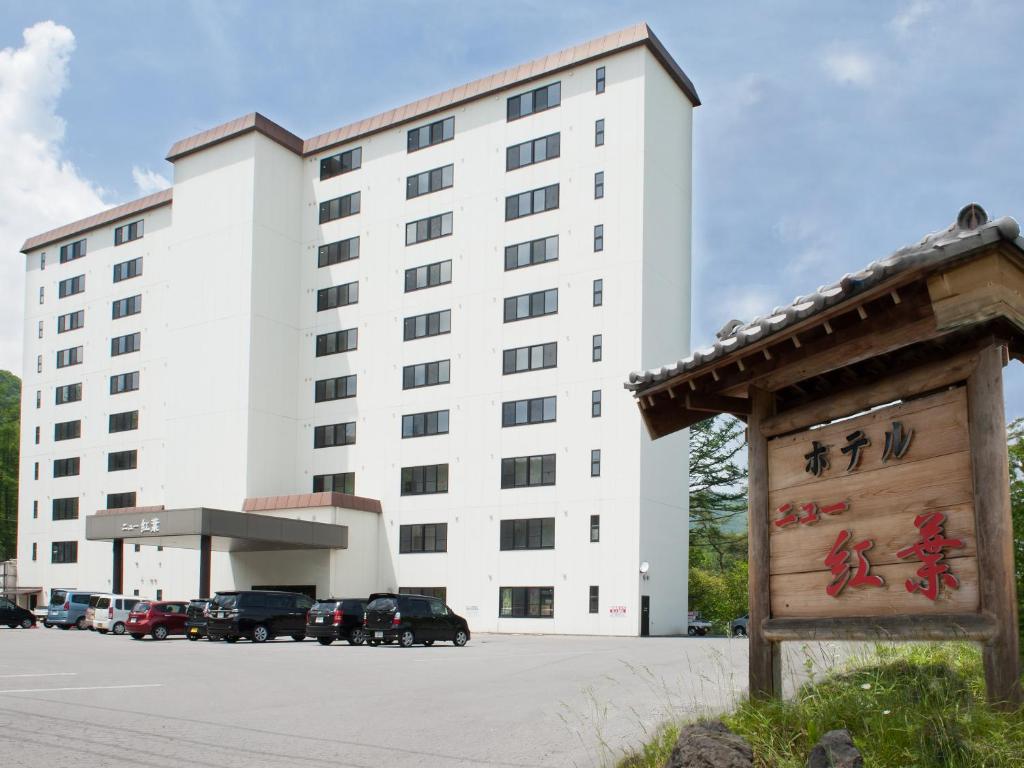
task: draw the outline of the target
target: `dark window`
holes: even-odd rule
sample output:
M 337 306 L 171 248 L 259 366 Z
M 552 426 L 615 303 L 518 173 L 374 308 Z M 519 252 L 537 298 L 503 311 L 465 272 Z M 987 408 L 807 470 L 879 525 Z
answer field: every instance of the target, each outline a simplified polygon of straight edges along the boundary
M 133 430 L 138 429 L 138 420 L 139 414 L 138 410 L 125 412 L 115 413 L 109 414 L 109 433 L 113 433 Z
M 426 147 L 454 139 L 454 116 L 409 130 L 407 136 L 407 144 L 408 152 L 413 152 Z
M 403 336 L 405 341 L 451 333 L 451 310 L 443 310 L 405 318 Z
M 556 107 L 560 105 L 560 81 L 514 96 L 507 99 L 507 121 L 513 121 L 532 114 Z
M 162 589 L 157 589 L 156 592 L 156 600 L 158 601 L 162 600 L 163 596 L 163 592 Z M 176 612 L 172 610 L 173 611 L 166 611 L 169 612 Z M 160 547 L 158 547 L 159 551 Z
M 36 407 L 37 409 L 41 408 L 41 390 L 37 390 L 36 393 Z
M 605 119 L 599 119 L 595 121 L 595 146 L 603 146 L 605 141 Z
M 359 258 L 360 244 L 359 236 L 354 237 L 320 246 L 318 249 L 318 267 L 323 267 Z
M 553 618 L 554 586 L 546 587 L 499 587 L 499 617 L 504 618 Z
M 411 199 L 444 189 L 452 187 L 453 183 L 454 166 L 450 164 L 445 166 L 437 168 L 407 177 L 406 198 Z
M 121 471 L 135 469 L 138 465 L 138 461 L 137 450 L 128 450 L 126 451 L 112 452 L 108 453 L 108 471 Z
M 597 477 L 601 475 L 601 449 L 595 449 L 591 451 L 591 477 Z
M 40 427 L 36 425 L 35 430 L 35 443 L 36 445 L 40 444 L 40 438 L 41 436 L 40 431 Z
M 142 219 L 116 228 L 114 232 L 114 242 L 115 246 L 142 238 L 144 233 L 144 224 Z
M 505 249 L 505 271 L 512 270 L 559 259 L 559 239 L 557 235 L 508 246 Z
M 82 397 L 82 383 L 76 383 L 57 387 L 55 388 L 55 404 L 58 405 L 70 402 L 80 401 Z
M 360 192 L 355 192 L 320 203 L 319 208 L 319 223 L 323 224 L 338 219 L 354 215 L 360 212 L 361 195 Z
M 320 179 L 321 181 L 346 173 L 359 169 L 361 166 L 361 147 L 357 147 L 352 149 L 321 159 L 320 164 Z
M 81 436 L 81 420 L 76 420 L 72 421 L 62 422 L 54 424 L 54 440 L 59 441 L 78 438 Z
M 407 223 L 406 228 L 406 246 L 451 235 L 453 231 L 453 214 L 449 212 Z
M 436 411 L 402 415 L 402 438 L 409 438 L 449 433 L 449 410 Z
M 556 421 L 557 400 L 556 396 L 544 397 L 511 401 L 507 401 L 502 404 L 502 427 L 507 427 Z
M 358 330 L 354 328 L 318 335 L 316 339 L 316 356 L 320 357 L 354 350 L 357 348 Z
M 536 345 L 503 350 L 503 371 L 505 375 L 556 367 L 557 363 L 557 341 Z
M 601 306 L 603 303 L 603 279 L 595 279 L 593 282 L 593 306 Z
M 357 374 L 352 374 L 344 376 L 315 381 L 315 402 L 322 402 L 355 397 L 357 393 Z
M 333 424 L 314 427 L 314 448 L 321 448 L 356 444 L 356 422 L 351 422 Z
M 556 133 L 547 136 L 507 147 L 506 152 L 506 170 L 509 171 L 559 157 L 560 153 L 560 134 Z
M 433 362 L 411 365 L 403 367 L 403 389 L 409 389 L 450 383 L 450 360 L 442 360 Z
M 44 332 L 44 321 L 39 319 L 38 324 L 38 338 L 43 338 Z
M 446 587 L 399 587 L 399 594 L 408 595 L 419 595 L 436 598 L 443 602 L 446 602 Z
M 452 261 L 448 260 L 405 270 L 405 293 L 444 284 L 451 283 Z
M 61 368 L 81 364 L 83 359 L 83 346 L 75 347 L 57 351 L 56 356 L 56 368 Z
M 313 480 L 313 492 L 317 493 L 322 492 L 337 492 L 351 495 L 355 493 L 354 482 L 354 472 L 345 472 L 341 473 L 314 475 Z
M 448 492 L 448 464 L 431 465 L 406 467 L 401 468 L 401 495 L 418 495 Z
M 558 309 L 558 288 L 504 298 L 504 323 L 557 313 Z
M 508 458 L 501 459 L 501 489 L 553 485 L 556 481 L 556 454 L 551 454 Z
M 80 275 L 60 281 L 58 285 L 58 297 L 62 298 L 83 292 L 85 287 L 85 275 Z
M 553 549 L 555 545 L 555 517 L 515 520 L 502 520 L 500 528 L 500 549 L 504 551 L 515 550 L 544 549 Z
M 118 356 L 139 351 L 141 347 L 141 332 L 134 333 L 112 338 L 111 341 L 111 356 Z
M 38 553 L 38 544 L 35 542 L 32 543 L 31 558 L 32 561 L 36 561 Z
M 79 457 L 72 457 L 74 458 L 56 459 L 53 462 L 53 478 L 72 476 L 76 476 L 80 474 L 80 461 Z
M 590 542 L 595 543 L 600 541 L 600 515 L 590 515 Z
M 597 362 L 602 360 L 603 348 L 602 334 L 595 334 L 592 338 L 592 361 Z
M 550 210 L 557 209 L 559 205 L 559 184 L 555 184 L 506 197 L 505 214 L 505 220 L 509 221 Z
M 130 508 L 136 506 L 136 492 L 124 492 L 108 494 L 106 498 L 106 509 L 112 509 Z
M 84 310 L 78 310 L 78 311 L 63 315 L 58 316 L 57 329 L 58 334 L 84 327 Z
M 38 508 L 39 504 L 38 500 L 34 500 L 33 503 L 33 519 L 38 518 Z
M 604 248 L 604 229 L 603 224 L 594 225 L 593 246 L 594 252 L 601 252 Z
M 599 586 L 590 586 L 589 591 L 589 613 L 594 614 L 599 613 Z
M 78 541 L 65 541 L 61 542 L 52 542 L 51 563 L 58 564 L 77 563 L 77 559 Z
M 38 462 L 34 462 L 34 474 L 33 476 L 35 480 L 39 480 L 39 462 L 37 461 Z
M 606 80 L 606 71 L 604 66 L 596 68 L 595 90 L 597 94 L 601 94 L 605 92 Z M 596 591 L 596 587 L 591 589 Z M 590 612 L 596 612 L 595 610 Z
M 142 275 L 143 257 L 137 257 L 137 258 L 113 265 L 113 282 L 118 282 Z
M 594 176 L 594 195 L 595 199 L 600 199 L 604 197 L 604 171 L 597 171 Z
M 136 295 L 125 299 L 115 300 L 112 304 L 112 319 L 116 319 L 140 313 L 141 311 L 141 295 Z
M 352 304 L 358 303 L 358 281 L 348 283 L 318 290 L 317 297 L 317 311 L 322 311 Z
M 45 288 L 44 286 L 40 286 L 39 291 L 39 304 L 43 304 L 44 302 Z
M 70 497 L 68 498 L 54 498 L 52 501 L 52 519 L 56 521 L 78 519 L 79 515 L 79 497 Z
M 41 373 L 42 371 L 43 364 L 42 359 L 42 354 L 38 354 L 40 355 L 37 355 L 37 373 Z
M 447 552 L 447 523 L 404 525 L 400 526 L 400 553 L 420 553 Z
M 139 371 L 115 375 L 110 377 L 110 394 L 117 394 L 125 392 L 138 390 L 139 386 Z
M 600 389 L 592 391 L 592 417 L 600 417 L 602 409 L 602 393 Z
M 59 260 L 61 264 L 86 256 L 86 240 L 84 239 L 60 247 Z M 45 264 L 45 262 L 40 263 Z

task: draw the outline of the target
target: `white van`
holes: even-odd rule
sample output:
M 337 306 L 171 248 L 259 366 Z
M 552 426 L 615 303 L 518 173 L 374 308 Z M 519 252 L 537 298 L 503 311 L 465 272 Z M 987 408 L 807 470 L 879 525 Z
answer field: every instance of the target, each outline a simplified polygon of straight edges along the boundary
M 91 625 L 99 632 L 103 634 L 110 632 L 116 635 L 125 634 L 127 618 L 130 612 L 143 598 L 132 596 L 104 594 L 98 596 Z

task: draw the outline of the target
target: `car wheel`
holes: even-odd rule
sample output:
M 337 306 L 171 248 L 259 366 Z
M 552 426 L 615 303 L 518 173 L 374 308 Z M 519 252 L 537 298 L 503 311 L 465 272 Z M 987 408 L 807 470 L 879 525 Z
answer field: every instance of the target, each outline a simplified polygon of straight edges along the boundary
M 399 638 L 399 645 L 404 648 L 411 647 L 415 642 L 415 638 L 414 633 L 410 630 L 404 630 Z
M 292 641 L 300 642 L 304 641 L 306 637 L 303 633 L 302 635 L 293 635 L 290 637 L 294 640 Z
M 114 635 L 121 635 L 125 634 L 126 628 L 123 622 L 118 622 L 113 626 L 112 631 Z
M 225 636 L 224 639 L 227 643 L 231 644 L 236 643 L 239 638 L 235 636 Z
M 191 634 L 187 636 L 189 641 L 196 641 L 199 639 L 198 636 Z
M 100 634 L 104 635 L 108 633 L 108 630 L 104 629 L 97 629 L 96 631 Z
M 696 629 L 693 627 L 688 627 L 687 630 L 687 635 L 692 637 L 696 635 Z
M 453 639 L 453 642 L 456 647 L 461 647 L 465 646 L 468 641 L 468 635 L 465 630 L 460 629 L 456 633 Z
M 270 633 L 268 629 L 265 625 L 260 624 L 254 627 L 251 634 L 251 640 L 255 643 L 266 643 L 270 638 Z
M 137 640 L 141 640 L 144 638 L 144 634 L 132 633 L 131 635 L 132 639 Z
M 745 628 L 741 626 L 734 627 L 733 635 L 736 637 L 746 637 L 747 633 Z
M 21 627 L 25 629 L 31 628 L 35 623 L 29 618 L 24 618 L 21 622 Z
M 70 625 L 58 625 L 60 629 L 64 630 L 68 630 L 70 629 Z
M 366 642 L 366 632 L 360 626 L 351 631 L 346 641 L 351 645 L 358 646 Z
M 168 631 L 166 627 L 162 625 L 159 625 L 154 628 L 152 633 L 154 640 L 162 641 L 166 639 L 168 635 Z
M 316 639 L 320 642 L 318 643 L 324 646 L 332 645 L 333 638 L 329 637 L 320 637 Z
M 19 625 L 16 623 L 10 623 L 7 625 L 10 629 L 14 629 L 18 628 Z
M 434 641 L 432 640 L 424 640 L 422 642 L 424 646 L 429 647 L 433 645 Z
M 44 621 L 43 624 L 44 628 L 48 629 L 53 627 L 53 625 L 48 622 Z
M 367 639 L 367 644 L 372 647 L 376 647 L 380 645 L 380 641 L 375 639 L 369 639 L 368 641 Z
M 84 622 L 85 622 L 84 617 L 80 617 L 75 621 L 75 626 L 77 630 L 82 631 L 85 629 Z

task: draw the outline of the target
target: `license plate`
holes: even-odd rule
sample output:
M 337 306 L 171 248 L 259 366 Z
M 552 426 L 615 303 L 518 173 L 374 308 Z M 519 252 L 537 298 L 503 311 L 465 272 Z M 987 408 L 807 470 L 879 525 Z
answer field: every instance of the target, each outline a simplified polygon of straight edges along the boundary
M 374 634 L 375 639 L 378 638 L 383 638 L 383 632 L 381 631 L 375 631 Z
M 316 617 L 316 623 L 322 624 L 325 620 L 325 617 L 320 616 L 322 617 Z
M 129 619 L 130 623 L 137 623 L 138 619 L 133 617 Z

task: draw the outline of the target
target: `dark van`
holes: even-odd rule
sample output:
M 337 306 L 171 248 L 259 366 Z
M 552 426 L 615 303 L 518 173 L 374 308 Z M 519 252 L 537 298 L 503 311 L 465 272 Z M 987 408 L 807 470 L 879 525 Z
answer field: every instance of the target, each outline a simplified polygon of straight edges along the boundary
M 185 627 L 186 635 L 190 641 L 195 641 L 206 636 L 208 611 L 211 601 L 207 599 L 192 599 L 187 607 Z
M 327 598 L 317 600 L 309 611 L 305 632 L 308 637 L 316 638 L 321 645 L 329 645 L 335 640 L 345 640 L 352 645 L 362 645 L 366 639 L 363 621 L 367 602 L 367 598 Z
M 430 647 L 435 641 L 449 641 L 461 648 L 471 639 L 467 621 L 456 614 L 440 599 L 421 595 L 391 594 L 375 596 L 367 606 L 365 624 L 367 643 L 372 646 L 385 642 L 397 640 L 402 647 L 409 647 L 418 642 Z
M 210 640 L 224 639 L 230 644 L 244 637 L 256 643 L 263 643 L 277 636 L 289 636 L 296 641 L 305 640 L 306 616 L 314 601 L 300 593 L 263 590 L 243 591 L 218 592 L 212 600 L 207 621 L 207 635 Z

